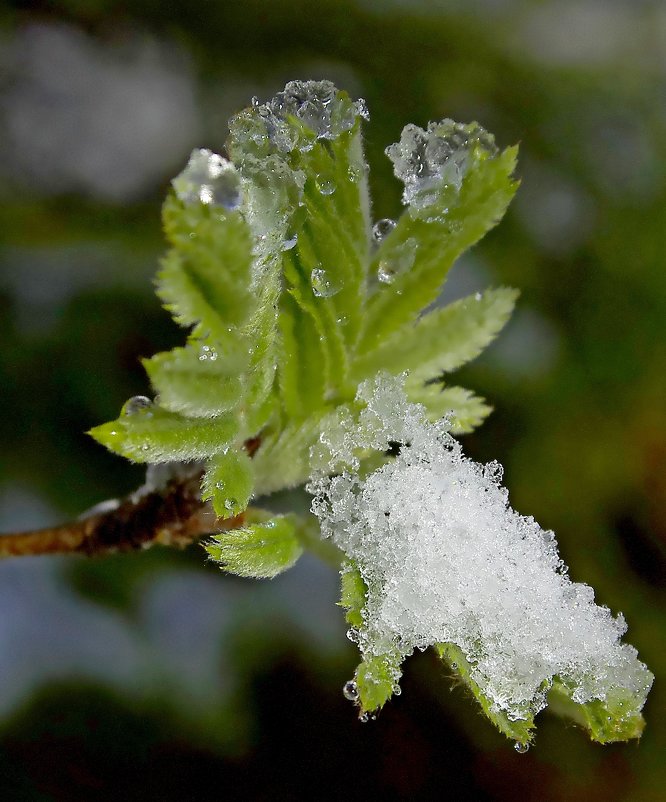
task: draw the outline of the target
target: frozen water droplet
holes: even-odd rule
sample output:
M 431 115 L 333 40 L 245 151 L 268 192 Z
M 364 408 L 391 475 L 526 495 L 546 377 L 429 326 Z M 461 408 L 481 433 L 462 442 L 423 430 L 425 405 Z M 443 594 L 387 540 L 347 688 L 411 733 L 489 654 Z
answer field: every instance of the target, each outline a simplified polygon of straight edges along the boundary
M 209 205 L 221 206 L 228 209 L 236 209 L 241 203 L 240 178 L 233 164 L 219 155 L 207 149 L 195 149 L 192 153 L 186 167 L 172 182 L 177 197 L 185 204 L 194 204 L 198 202 Z
M 343 687 L 343 693 L 344 697 L 350 701 L 357 701 L 359 697 L 359 693 L 357 685 L 355 681 L 352 680 L 345 683 Z
M 355 183 L 361 179 L 363 172 L 361 168 L 354 166 L 350 166 L 348 169 L 348 177 L 351 182 Z
M 384 218 L 376 222 L 373 227 L 372 232 L 373 237 L 376 242 L 381 242 L 396 226 L 396 222 L 389 218 Z
M 224 506 L 226 510 L 230 511 L 234 510 L 237 506 L 238 502 L 235 498 L 229 498 L 224 501 Z
M 454 670 L 456 670 L 458 669 L 458 665 L 456 662 L 452 662 L 451 664 L 451 668 Z
M 369 719 L 369 713 L 365 712 L 359 715 L 359 721 L 362 723 L 367 723 Z
M 294 233 L 295 234 L 287 234 L 283 242 L 282 249 L 283 251 L 287 251 L 292 249 L 296 246 L 298 239 L 298 235 Z
M 336 189 L 336 185 L 334 181 L 328 178 L 324 177 L 317 176 L 317 188 L 320 193 L 325 196 L 332 195 Z
M 529 743 L 522 743 L 518 741 L 514 743 L 514 748 L 517 753 L 521 754 L 525 754 L 530 749 Z
M 359 639 L 359 635 L 358 630 L 354 628 L 349 628 L 346 633 L 346 637 L 353 643 L 358 643 Z
M 429 123 L 426 130 L 412 124 L 406 125 L 402 132 L 400 141 L 389 146 L 386 151 L 394 166 L 394 174 L 404 183 L 403 202 L 418 210 L 431 205 L 441 199 L 443 190 L 448 187 L 455 192 L 459 191 L 468 168 L 472 153 L 480 151 L 493 158 L 498 152 L 493 136 L 475 122 L 465 126 L 448 118 L 438 123 Z
M 409 238 L 403 243 L 394 249 L 383 259 L 379 262 L 378 271 L 378 280 L 384 283 L 392 283 L 397 276 L 408 271 L 412 266 L 414 262 L 418 245 L 417 241 L 413 238 Z
M 147 409 L 153 406 L 153 402 L 148 397 L 140 395 L 132 397 L 124 404 L 122 410 L 122 415 L 132 415 L 142 410 Z
M 225 486 L 225 484 L 223 481 L 219 481 L 215 483 L 215 486 L 217 490 L 223 490 Z
M 502 465 L 494 460 L 485 465 L 483 471 L 485 477 L 494 483 L 499 485 L 502 481 L 504 470 Z
M 327 298 L 336 294 L 341 289 L 331 279 L 327 271 L 321 268 L 314 268 L 311 272 L 311 280 L 314 296 Z
M 481 301 L 483 296 L 482 297 L 482 293 L 478 292 L 476 292 L 474 297 L 476 301 Z

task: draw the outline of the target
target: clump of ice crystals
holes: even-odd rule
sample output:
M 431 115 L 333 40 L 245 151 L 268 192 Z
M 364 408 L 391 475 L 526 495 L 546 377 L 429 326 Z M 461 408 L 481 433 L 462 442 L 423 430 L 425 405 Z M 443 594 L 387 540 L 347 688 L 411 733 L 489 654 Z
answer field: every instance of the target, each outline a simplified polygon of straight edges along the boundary
M 472 667 L 472 676 L 496 711 L 503 711 L 512 719 L 524 719 L 544 708 L 546 694 L 555 675 L 573 689 L 572 699 L 580 704 L 615 693 L 630 697 L 640 710 L 653 678 L 632 647 L 619 642 L 626 628 L 623 617 L 595 604 L 591 587 L 569 580 L 552 532 L 542 530 L 532 518 L 519 515 L 508 504 L 508 492 L 500 485 L 502 472 L 498 462 L 483 466 L 464 456 L 460 445 L 447 431 L 448 425 L 427 423 L 423 407 L 408 402 L 399 380 L 385 376 L 361 386 L 356 400 L 366 405 L 358 417 L 343 411 L 312 454 L 316 472 L 308 488 L 315 495 L 311 509 L 321 522 L 323 536 L 331 538 L 358 567 L 368 588 L 362 626 L 354 636 L 364 657 L 397 654 L 402 657 L 433 644 L 449 642 L 461 648 Z M 359 475 L 359 453 L 368 449 L 383 450 L 396 443 L 402 444 L 398 456 L 367 476 Z M 332 477 L 323 472 L 340 472 Z
M 313 139 L 335 139 L 342 133 L 352 129 L 358 117 L 369 118 L 364 100 L 351 101 L 344 93 L 340 93 L 331 81 L 292 81 L 286 84 L 285 88 L 266 103 L 260 103 L 255 98 L 251 108 L 235 116 L 230 123 L 233 136 L 250 143 L 258 153 L 266 153 L 268 148 L 273 147 L 284 154 L 294 150 L 308 151 L 313 147 Z M 294 119 L 306 127 L 307 132 L 292 123 Z
M 172 182 L 177 197 L 186 204 L 201 203 L 220 206 L 230 209 L 234 209 L 238 207 L 241 201 L 240 178 L 233 164 L 221 156 L 207 149 L 194 149 L 186 167 Z
M 473 152 L 477 149 L 491 157 L 498 153 L 493 136 L 475 122 L 467 125 L 445 119 L 438 123 L 430 122 L 425 130 L 413 124 L 404 127 L 399 141 L 387 147 L 385 152 L 393 163 L 395 175 L 404 183 L 403 202 L 418 209 L 427 207 L 438 200 L 443 186 L 450 186 L 456 191 L 460 189 Z

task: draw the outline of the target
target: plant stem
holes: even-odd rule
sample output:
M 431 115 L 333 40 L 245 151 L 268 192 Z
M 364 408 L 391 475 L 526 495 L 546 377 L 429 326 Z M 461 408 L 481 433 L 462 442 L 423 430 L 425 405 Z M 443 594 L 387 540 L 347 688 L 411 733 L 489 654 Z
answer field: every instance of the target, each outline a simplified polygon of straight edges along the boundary
M 16 556 L 75 553 L 91 556 L 149 548 L 156 544 L 183 548 L 205 535 L 242 526 L 244 519 L 242 515 L 227 519 L 218 519 L 209 504 L 202 502 L 200 496 L 201 471 L 197 470 L 190 476 L 171 479 L 163 488 L 130 495 L 113 508 L 105 511 L 93 511 L 84 518 L 55 527 L 20 533 L 11 533 L 0 536 L 0 558 Z

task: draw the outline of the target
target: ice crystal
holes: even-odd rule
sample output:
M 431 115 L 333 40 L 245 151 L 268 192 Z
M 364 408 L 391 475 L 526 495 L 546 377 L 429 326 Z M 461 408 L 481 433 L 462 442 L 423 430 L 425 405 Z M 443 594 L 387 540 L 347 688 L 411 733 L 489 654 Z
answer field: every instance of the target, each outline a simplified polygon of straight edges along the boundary
M 187 204 L 199 202 L 211 205 L 218 205 L 230 209 L 235 209 L 240 203 L 240 178 L 233 164 L 221 156 L 207 149 L 194 149 L 192 153 L 187 166 L 172 182 L 175 191 L 179 199 Z
M 343 410 L 312 453 L 316 474 L 309 487 L 314 496 L 312 510 L 320 519 L 322 530 L 358 567 L 368 589 L 362 623 L 354 636 L 365 660 L 397 653 L 402 659 L 416 649 L 439 643 L 456 643 L 471 665 L 472 677 L 495 709 L 514 719 L 526 719 L 546 705 L 546 694 L 556 676 L 571 689 L 574 702 L 605 701 L 618 694 L 640 710 L 653 679 L 633 648 L 619 641 L 627 627 L 621 614 L 615 619 L 607 608 L 595 605 L 592 587 L 571 581 L 558 554 L 554 534 L 509 507 L 507 490 L 501 486 L 502 469 L 497 462 L 484 466 L 464 456 L 460 444 L 448 433 L 446 422 L 434 425 L 426 421 L 424 408 L 407 402 L 399 380 L 382 376 L 372 384 L 361 385 L 356 401 L 365 406 L 358 416 Z M 399 454 L 363 478 L 359 456 L 371 449 L 384 452 L 392 444 Z
M 386 147 L 386 153 L 393 163 L 395 175 L 404 183 L 403 202 L 419 209 L 429 206 L 440 198 L 442 185 L 449 185 L 455 190 L 459 190 L 468 167 L 471 153 L 476 149 L 491 157 L 498 153 L 493 137 L 477 123 L 466 125 L 445 119 L 438 123 L 431 122 L 425 130 L 413 124 L 404 127 L 399 142 Z

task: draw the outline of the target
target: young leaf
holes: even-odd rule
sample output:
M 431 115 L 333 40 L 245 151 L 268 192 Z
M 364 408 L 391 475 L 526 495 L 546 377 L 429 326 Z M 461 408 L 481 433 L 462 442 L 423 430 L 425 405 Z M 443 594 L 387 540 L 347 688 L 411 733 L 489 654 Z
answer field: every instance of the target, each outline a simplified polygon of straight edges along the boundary
M 509 318 L 514 306 L 517 292 L 507 288 L 499 288 L 462 299 L 425 315 L 415 323 L 402 328 L 371 352 L 362 355 L 355 361 L 351 373 L 352 379 L 357 382 L 381 370 L 386 370 L 396 375 L 409 369 L 411 379 L 429 380 L 442 373 L 452 371 L 478 356 L 497 335 Z
M 464 434 L 472 431 L 482 423 L 492 410 L 483 399 L 464 388 L 455 386 L 445 387 L 439 382 L 424 384 L 418 382 L 406 381 L 405 390 L 410 401 L 425 406 L 428 419 L 433 422 L 449 416 L 452 434 Z
M 497 728 L 504 735 L 522 746 L 529 745 L 534 727 L 534 718 L 529 714 L 526 719 L 511 720 L 503 710 L 497 710 L 490 700 L 484 695 L 478 685 L 471 677 L 471 668 L 461 649 L 453 643 L 436 644 L 435 650 L 439 657 L 446 662 L 451 670 L 455 672 L 480 705 L 485 715 Z
M 235 516 L 241 513 L 246 509 L 253 490 L 253 474 L 251 461 L 245 450 L 230 449 L 213 457 L 207 467 L 202 484 L 202 500 L 212 500 L 214 509 L 218 517 L 223 518 Z
M 155 390 L 159 395 L 160 405 L 171 412 L 178 412 L 191 417 L 213 417 L 236 407 L 244 394 L 240 374 L 244 367 L 243 353 L 222 354 L 213 346 L 192 343 L 184 348 L 176 348 L 171 351 L 157 354 L 142 361 Z
M 280 318 L 279 386 L 285 412 L 291 418 L 302 418 L 325 407 L 326 374 L 323 348 L 312 317 L 296 303 L 290 293 L 285 293 L 283 297 Z
M 434 203 L 427 207 L 428 216 L 413 214 L 411 208 L 404 212 L 393 231 L 383 240 L 374 258 L 372 267 L 384 281 L 368 300 L 358 352 L 363 355 L 379 346 L 386 337 L 417 317 L 420 311 L 434 300 L 451 266 L 462 253 L 473 245 L 501 219 L 517 187 L 517 183 L 510 177 L 515 167 L 517 148 L 509 148 L 495 158 L 477 149 L 470 156 L 471 161 L 458 192 L 453 193 L 448 184 L 441 184 Z
M 238 424 L 235 414 L 225 414 L 213 419 L 191 419 L 163 409 L 156 404 L 128 413 L 122 414 L 118 419 L 91 429 L 88 433 L 110 450 L 135 462 L 155 463 L 204 459 L 223 451 L 231 443 L 238 433 Z
M 245 577 L 262 578 L 271 578 L 288 569 L 297 561 L 303 550 L 298 536 L 299 522 L 297 515 L 290 514 L 252 523 L 241 529 L 223 532 L 215 536 L 204 546 L 212 559 L 220 563 L 223 570 Z
M 365 658 L 356 669 L 354 680 L 356 686 L 362 715 L 380 710 L 393 694 L 401 674 L 399 666 L 401 661 L 398 655 L 390 654 L 384 654 Z
M 171 234 L 174 246 L 165 257 L 157 277 L 157 293 L 178 323 L 184 326 L 195 326 L 195 335 L 225 343 L 229 340 L 229 327 L 246 321 L 253 308 L 252 297 L 249 290 L 252 260 L 252 244 L 249 226 L 238 212 L 226 212 L 200 205 L 195 223 L 187 239 Z M 173 232 L 180 224 L 179 215 L 191 221 L 195 214 L 171 195 L 164 204 L 165 230 Z
M 344 608 L 346 612 L 345 619 L 352 627 L 360 627 L 363 623 L 362 611 L 366 601 L 367 593 L 367 588 L 360 572 L 353 562 L 347 561 L 343 565 L 340 573 L 341 579 L 341 598 L 339 605 Z
M 580 705 L 573 700 L 573 689 L 556 677 L 548 696 L 548 703 L 551 710 L 559 715 L 570 719 L 587 730 L 590 738 L 600 743 L 607 743 L 627 741 L 641 736 L 645 723 L 640 711 L 643 703 L 643 697 L 634 698 L 625 690 L 619 689 L 604 702 L 597 699 Z

